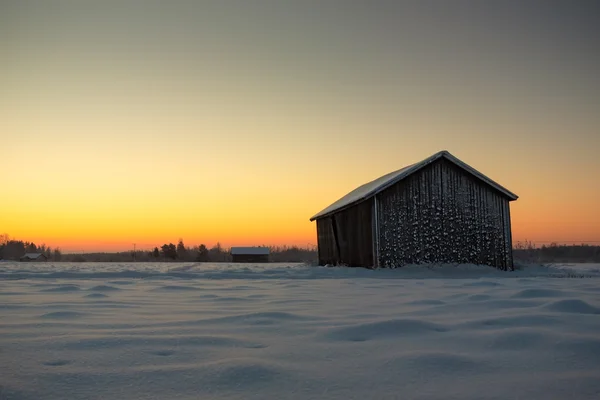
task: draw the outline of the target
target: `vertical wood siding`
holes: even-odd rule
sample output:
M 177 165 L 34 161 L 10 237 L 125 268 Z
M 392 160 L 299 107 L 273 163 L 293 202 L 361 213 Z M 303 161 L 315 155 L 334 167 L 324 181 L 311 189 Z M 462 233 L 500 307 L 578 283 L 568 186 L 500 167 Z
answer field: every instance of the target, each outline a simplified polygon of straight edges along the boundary
M 233 254 L 232 257 L 232 262 L 237 263 L 268 263 L 269 261 L 269 255 L 265 255 L 241 254 Z
M 323 218 L 317 220 L 317 229 L 319 253 L 319 264 L 325 264 L 369 267 L 373 265 L 373 236 L 372 201 L 366 201 L 344 210 L 339 211 L 331 216 Z
M 316 220 L 317 229 L 318 251 L 319 265 L 333 265 L 337 264 L 337 260 L 339 259 L 337 247 L 333 231 L 332 218 L 329 217 Z
M 383 267 L 399 267 L 406 264 L 433 263 L 465 263 L 486 264 L 502 269 L 512 269 L 512 247 L 509 202 L 500 193 L 453 164 L 444 160 L 439 160 L 377 195 L 379 207 L 378 211 L 380 254 L 379 265 Z

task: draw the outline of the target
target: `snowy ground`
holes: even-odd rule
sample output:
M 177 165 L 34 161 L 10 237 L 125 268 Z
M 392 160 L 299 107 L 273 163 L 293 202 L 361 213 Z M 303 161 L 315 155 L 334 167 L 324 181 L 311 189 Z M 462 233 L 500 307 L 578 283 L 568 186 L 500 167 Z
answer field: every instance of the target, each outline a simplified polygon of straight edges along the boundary
M 600 399 L 600 265 L 533 266 L 511 274 L 476 266 L 416 267 L 377 271 L 292 265 L 143 264 L 0 263 L 0 399 L 479 399 Z

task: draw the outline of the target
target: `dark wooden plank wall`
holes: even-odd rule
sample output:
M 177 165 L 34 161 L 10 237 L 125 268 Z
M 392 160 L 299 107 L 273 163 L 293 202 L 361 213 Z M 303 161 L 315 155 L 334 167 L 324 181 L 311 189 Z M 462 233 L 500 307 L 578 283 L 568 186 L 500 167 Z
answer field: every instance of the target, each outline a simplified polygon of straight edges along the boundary
M 512 269 L 512 246 L 510 232 L 510 216 L 508 200 L 497 191 L 451 163 L 443 159 L 435 162 L 401 182 L 387 189 L 378 195 L 379 213 L 378 212 L 380 251 L 379 265 L 385 267 L 396 267 L 413 263 L 470 263 L 491 265 L 503 269 Z
M 235 254 L 233 255 L 232 256 L 232 262 L 238 263 L 268 263 L 269 261 L 269 255 L 264 255 L 242 254 Z
M 319 254 L 319 262 L 322 266 L 326 264 L 369 267 L 373 266 L 373 252 L 372 201 L 366 201 L 340 211 L 329 217 L 322 218 L 317 220 L 317 227 Z
M 337 246 L 334 235 L 332 220 L 330 216 L 316 220 L 317 230 L 318 252 L 319 265 L 335 265 L 339 262 L 339 258 Z

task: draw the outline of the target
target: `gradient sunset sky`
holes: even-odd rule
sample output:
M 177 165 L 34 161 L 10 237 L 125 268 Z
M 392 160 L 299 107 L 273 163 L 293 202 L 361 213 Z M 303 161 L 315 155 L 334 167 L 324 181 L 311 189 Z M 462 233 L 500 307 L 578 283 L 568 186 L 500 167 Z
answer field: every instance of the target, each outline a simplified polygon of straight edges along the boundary
M 239 245 L 316 244 L 316 228 L 309 218 L 357 186 L 445 149 L 521 197 L 511 204 L 514 241 L 600 241 L 600 1 L 149 1 L 0 1 L 0 170 L 3 178 L 0 199 L 0 233 L 72 251 L 110 251 L 149 248 L 183 238 L 187 245 Z

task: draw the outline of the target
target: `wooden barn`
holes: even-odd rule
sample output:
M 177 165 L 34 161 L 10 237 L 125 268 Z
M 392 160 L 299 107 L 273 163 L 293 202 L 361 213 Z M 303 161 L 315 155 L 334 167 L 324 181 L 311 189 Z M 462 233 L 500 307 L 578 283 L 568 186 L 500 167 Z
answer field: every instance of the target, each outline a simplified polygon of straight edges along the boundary
M 400 267 L 407 264 L 440 263 L 462 263 L 485 264 L 505 270 L 513 270 L 511 226 L 509 201 L 517 200 L 517 196 L 446 151 L 441 151 L 422 161 L 390 173 L 359 187 L 312 217 L 311 221 L 316 220 L 318 241 L 319 265 L 342 265 L 362 267 Z
M 47 256 L 42 253 L 27 253 L 23 256 L 19 258 L 20 261 L 47 261 Z
M 232 247 L 230 250 L 233 262 L 249 262 L 264 263 L 269 262 L 270 249 L 267 247 Z

